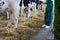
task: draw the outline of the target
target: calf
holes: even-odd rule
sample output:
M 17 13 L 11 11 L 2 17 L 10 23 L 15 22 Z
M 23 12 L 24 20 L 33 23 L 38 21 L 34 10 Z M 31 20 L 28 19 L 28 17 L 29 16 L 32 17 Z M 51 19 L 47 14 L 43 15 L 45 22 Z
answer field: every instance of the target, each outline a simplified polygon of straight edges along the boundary
M 35 16 L 36 14 L 36 3 L 38 6 L 38 1 L 36 0 L 37 1 L 33 0 L 21 0 L 20 4 L 21 8 L 21 14 L 26 15 L 24 13 L 24 9 L 27 8 L 28 8 L 28 18 L 32 17 L 31 16 L 31 10 L 29 9 L 33 8 L 34 14 Z
M 29 9 L 33 8 L 34 12 L 34 15 L 36 15 L 36 1 L 34 0 L 29 0 L 28 9 L 28 16 L 30 19 L 31 15 L 31 10 Z
M 26 16 L 26 12 L 28 12 L 28 8 L 29 0 L 21 0 L 20 3 L 21 15 L 22 17 L 23 15 L 24 19 L 25 21 L 27 14 Z
M 20 4 L 20 0 L 0 0 L 0 1 L 2 1 L 7 4 L 6 5 L 0 8 L 5 8 L 5 10 L 3 9 L 4 11 L 6 10 L 7 13 L 10 14 L 10 18 L 8 22 L 7 27 L 10 27 L 11 23 L 14 22 L 14 28 L 17 28 L 17 24 L 18 24 L 19 10 L 20 9 L 19 4 Z M 7 5 L 8 7 L 6 7 Z M 6 10 L 6 8 L 8 9 Z M 1 10 L 2 11 L 2 10 Z

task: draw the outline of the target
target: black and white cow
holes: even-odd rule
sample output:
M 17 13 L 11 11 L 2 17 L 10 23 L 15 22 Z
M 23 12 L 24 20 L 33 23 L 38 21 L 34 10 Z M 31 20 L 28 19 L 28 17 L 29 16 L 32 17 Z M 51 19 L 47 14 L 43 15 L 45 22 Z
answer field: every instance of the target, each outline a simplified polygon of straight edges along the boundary
M 18 21 L 19 13 L 20 5 L 19 7 L 20 1 L 21 0 L 0 0 L 0 12 L 4 12 L 5 10 L 9 15 L 10 13 L 10 18 L 8 22 L 7 27 L 11 27 L 9 26 L 13 23 L 11 22 L 14 22 L 14 28 L 17 28 Z
M 24 14 L 24 11 L 26 10 L 23 10 L 27 8 L 28 10 L 28 6 L 29 0 L 21 0 L 20 3 L 21 14 L 25 15 Z
M 31 17 L 31 10 L 29 9 L 33 8 L 34 14 L 35 16 L 36 14 L 36 9 L 38 6 L 38 1 L 40 0 L 21 0 L 20 5 L 22 8 L 21 9 L 21 13 L 24 14 L 23 12 L 26 7 L 28 8 L 28 18 Z
M 28 7 L 29 0 L 22 0 L 20 1 L 20 5 L 21 7 L 23 2 L 23 5 Z
M 21 15 L 20 13 L 21 17 L 23 17 L 24 22 L 25 20 L 27 17 L 25 17 L 29 15 L 25 15 L 28 13 L 28 8 L 29 0 L 21 0 L 20 3 L 20 9 Z M 27 12 L 27 13 L 26 14 L 26 12 Z
M 28 9 L 28 18 L 32 17 L 31 16 L 31 10 L 30 9 L 32 8 L 35 16 L 36 14 L 36 1 L 34 0 L 29 0 Z

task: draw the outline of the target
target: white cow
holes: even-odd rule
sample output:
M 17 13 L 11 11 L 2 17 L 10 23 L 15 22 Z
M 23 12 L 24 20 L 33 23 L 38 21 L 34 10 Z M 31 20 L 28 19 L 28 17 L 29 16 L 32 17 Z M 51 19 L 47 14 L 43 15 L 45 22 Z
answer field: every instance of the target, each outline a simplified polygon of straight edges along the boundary
M 8 21 L 7 27 L 10 27 L 11 23 L 14 22 L 14 28 L 17 28 L 17 24 L 18 24 L 19 10 L 20 9 L 19 3 L 20 4 L 20 0 L 0 0 L 0 2 L 2 1 L 2 2 L 4 2 L 4 6 L 1 7 L 0 8 L 2 8 L 1 11 L 3 10 L 5 11 L 6 10 L 7 14 L 10 14 L 10 20 Z M 6 5 L 5 4 L 6 4 Z M 7 9 L 7 10 L 6 9 Z M 9 15 L 8 15 L 9 16 Z

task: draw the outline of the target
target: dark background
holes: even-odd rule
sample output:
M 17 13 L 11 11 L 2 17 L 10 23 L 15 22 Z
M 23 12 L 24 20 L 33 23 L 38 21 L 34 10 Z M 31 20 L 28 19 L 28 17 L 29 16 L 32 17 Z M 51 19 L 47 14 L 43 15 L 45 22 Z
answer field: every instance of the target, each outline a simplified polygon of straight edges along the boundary
M 58 39 L 56 40 L 60 40 L 60 0 L 55 0 L 55 16 L 54 27 L 54 31 L 55 37 L 56 39 L 54 40 Z

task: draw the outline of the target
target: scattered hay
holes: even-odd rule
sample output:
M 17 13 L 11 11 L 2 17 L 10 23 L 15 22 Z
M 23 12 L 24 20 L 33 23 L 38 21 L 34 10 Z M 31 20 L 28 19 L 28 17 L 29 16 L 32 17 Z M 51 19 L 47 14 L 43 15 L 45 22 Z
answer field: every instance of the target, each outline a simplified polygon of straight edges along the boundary
M 13 28 L 13 25 L 11 25 L 11 28 L 8 28 L 6 27 L 8 20 L 2 20 L 2 17 L 0 17 L 0 40 L 29 40 L 30 37 L 34 35 L 33 34 L 37 33 L 40 29 L 42 24 L 44 23 L 44 17 L 43 12 L 39 11 L 37 15 L 36 16 L 32 16 L 32 19 L 26 19 L 24 22 L 23 19 L 24 18 L 20 17 L 19 18 L 18 28 L 16 29 Z

